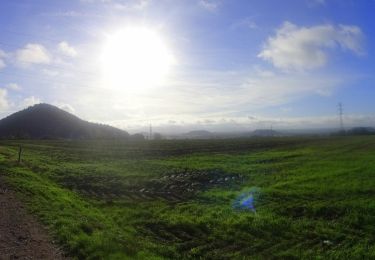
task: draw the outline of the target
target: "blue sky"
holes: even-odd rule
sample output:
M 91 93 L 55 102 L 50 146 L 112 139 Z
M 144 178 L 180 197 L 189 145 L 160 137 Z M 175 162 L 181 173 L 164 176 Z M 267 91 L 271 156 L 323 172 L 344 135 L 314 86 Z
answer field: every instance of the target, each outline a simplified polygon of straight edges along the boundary
M 63 1 L 19 0 L 0 2 L 0 113 L 2 117 L 33 104 L 43 102 L 54 104 L 87 120 L 115 125 L 133 132 L 142 131 L 150 122 L 160 132 L 182 132 L 194 129 L 205 129 L 215 131 L 242 131 L 273 126 L 277 128 L 309 128 L 338 127 L 337 104 L 343 102 L 346 126 L 365 125 L 375 126 L 374 90 L 375 55 L 373 50 L 375 45 L 375 0 L 267 0 L 87 0 Z M 135 45 L 151 48 L 148 56 L 140 54 L 140 66 L 146 68 L 140 74 L 123 62 L 134 50 L 124 51 L 120 47 L 128 48 L 126 42 L 113 43 L 115 36 L 125 28 L 147 31 L 146 36 L 135 41 Z M 102 75 L 115 67 L 119 75 Z M 103 57 L 110 51 L 112 59 L 103 63 Z M 141 42 L 148 34 L 153 35 L 148 43 Z M 157 75 L 158 83 L 150 83 Z M 163 56 L 156 55 L 162 51 L 168 53 Z M 167 69 L 158 72 L 163 65 Z M 116 77 L 116 82 L 107 78 Z M 122 41 L 130 39 L 128 34 Z M 166 65 L 167 56 L 171 61 Z

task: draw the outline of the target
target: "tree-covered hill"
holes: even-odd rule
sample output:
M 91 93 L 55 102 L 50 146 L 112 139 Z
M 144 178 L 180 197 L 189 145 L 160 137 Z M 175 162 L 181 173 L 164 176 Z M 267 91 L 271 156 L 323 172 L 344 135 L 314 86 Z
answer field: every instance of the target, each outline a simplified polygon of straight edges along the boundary
M 52 105 L 42 103 L 35 105 L 23 110 L 10 115 L 0 121 L 0 138 L 17 138 L 40 139 L 110 139 L 115 138 L 128 139 L 129 135 L 127 132 L 110 126 L 93 123 L 83 120 L 72 114 Z

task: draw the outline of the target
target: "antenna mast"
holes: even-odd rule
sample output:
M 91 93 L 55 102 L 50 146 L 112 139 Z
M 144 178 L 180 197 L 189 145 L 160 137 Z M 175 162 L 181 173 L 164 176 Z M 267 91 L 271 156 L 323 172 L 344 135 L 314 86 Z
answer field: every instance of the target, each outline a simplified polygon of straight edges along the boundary
M 344 130 L 343 117 L 343 106 L 341 102 L 338 105 L 339 120 L 340 122 L 340 129 L 343 133 Z

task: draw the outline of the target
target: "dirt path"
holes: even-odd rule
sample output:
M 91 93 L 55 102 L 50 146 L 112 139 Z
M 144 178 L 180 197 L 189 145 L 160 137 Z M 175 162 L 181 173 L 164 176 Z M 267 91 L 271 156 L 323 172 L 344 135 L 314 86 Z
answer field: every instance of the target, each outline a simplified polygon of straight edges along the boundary
M 61 252 L 52 242 L 45 229 L 38 223 L 34 217 L 28 214 L 22 203 L 19 202 L 14 193 L 4 182 L 0 173 L 0 260 L 11 259 L 63 259 Z

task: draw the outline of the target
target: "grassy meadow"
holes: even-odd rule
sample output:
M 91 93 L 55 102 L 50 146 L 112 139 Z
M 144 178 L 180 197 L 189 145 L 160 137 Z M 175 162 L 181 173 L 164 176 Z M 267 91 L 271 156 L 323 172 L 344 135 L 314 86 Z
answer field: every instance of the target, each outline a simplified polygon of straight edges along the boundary
M 370 136 L 348 137 L 308 138 L 304 137 L 219 140 L 167 140 L 143 142 L 92 141 L 0 141 L 0 174 L 18 193 L 27 206 L 48 228 L 69 257 L 81 259 L 178 259 L 201 258 L 214 259 L 327 258 L 334 259 L 375 258 L 375 137 Z M 20 144 L 23 148 L 22 162 L 17 164 L 18 150 Z M 244 204 L 244 197 L 251 197 L 251 208 Z

